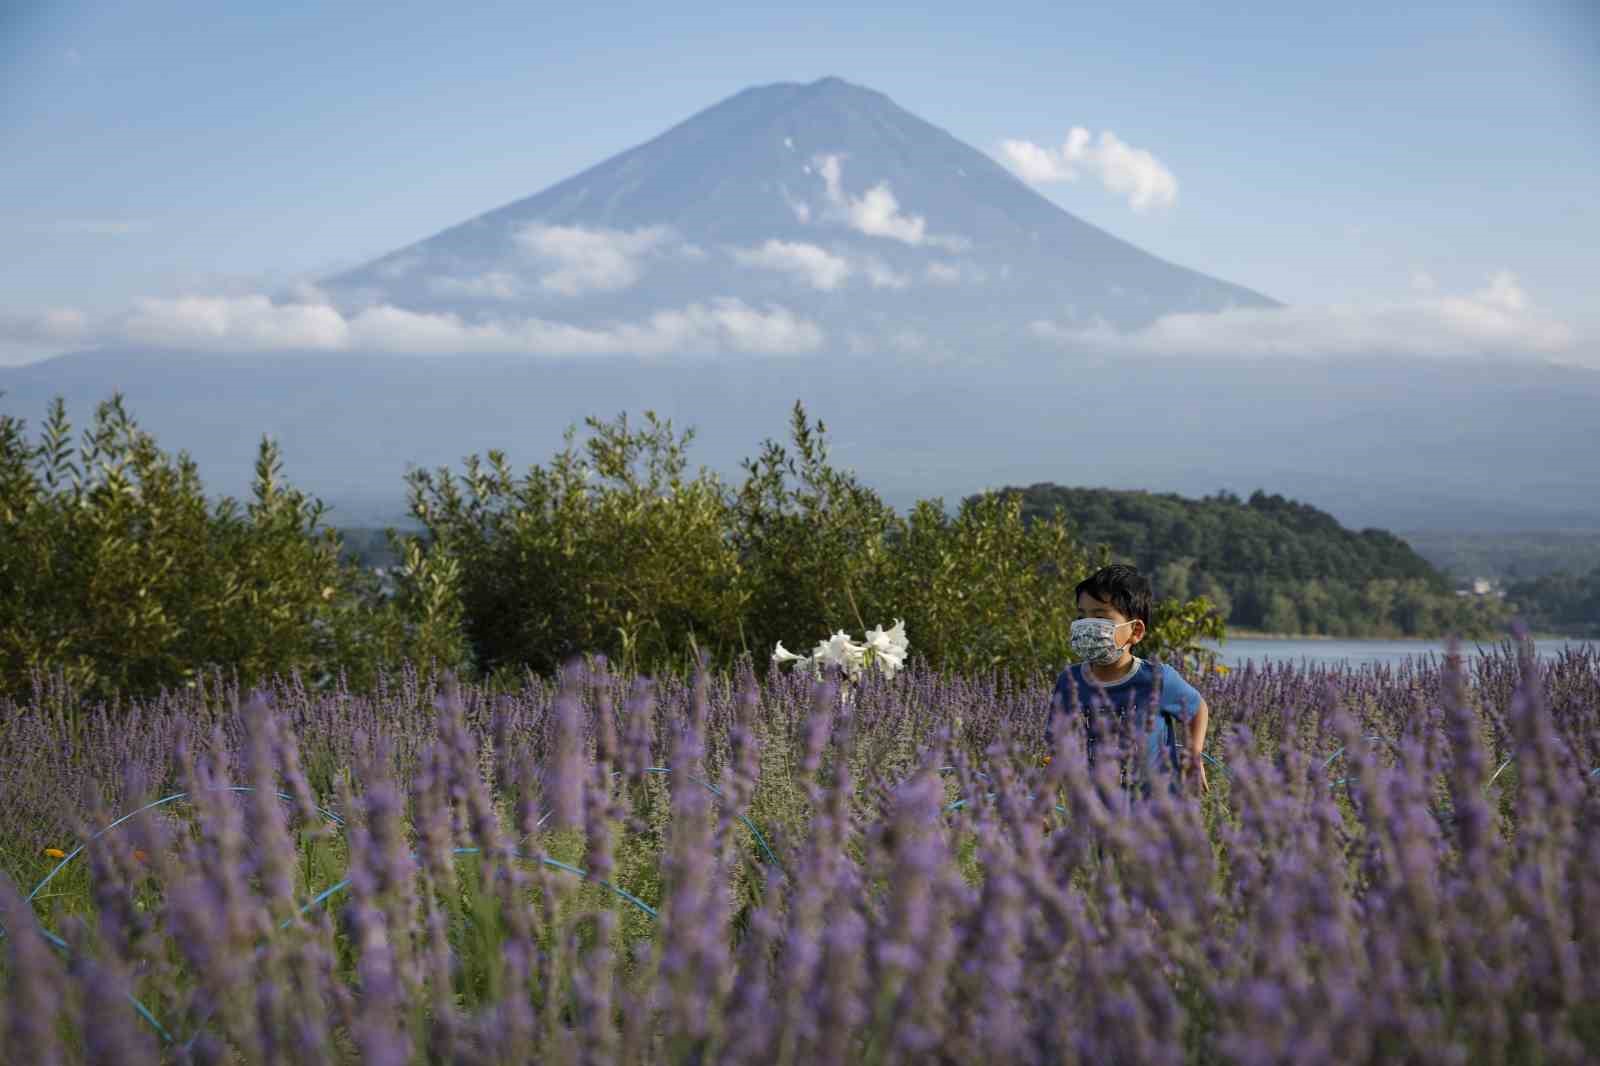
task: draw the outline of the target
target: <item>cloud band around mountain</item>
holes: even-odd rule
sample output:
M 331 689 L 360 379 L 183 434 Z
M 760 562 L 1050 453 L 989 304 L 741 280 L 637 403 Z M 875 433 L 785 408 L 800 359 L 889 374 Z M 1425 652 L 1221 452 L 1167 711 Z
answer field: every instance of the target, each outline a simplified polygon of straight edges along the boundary
M 1364 305 L 1314 305 L 1167 315 L 1142 329 L 1123 333 L 1101 322 L 1084 325 L 1043 320 L 1030 323 L 1031 334 L 1073 350 L 1092 350 L 1104 353 L 1212 358 L 1325 358 L 1379 356 L 1438 358 L 1467 356 L 1530 357 L 1600 367 L 1600 346 L 1534 308 L 1514 274 L 1501 270 L 1481 289 L 1467 295 L 1437 295 L 1430 290 L 1407 300 Z
M 790 356 L 823 351 L 828 338 L 820 325 L 776 303 L 756 307 L 736 299 L 720 298 L 657 311 L 637 320 L 588 327 L 541 317 L 500 316 L 470 322 L 454 313 L 427 313 L 380 302 L 339 307 L 313 286 L 301 285 L 281 299 L 259 294 L 151 299 L 121 313 L 99 316 L 69 307 L 30 313 L 0 313 L 0 354 L 26 361 L 76 349 L 117 345 L 141 345 L 223 353 L 292 350 L 389 352 L 399 354 L 519 354 L 531 356 L 660 356 L 735 353 Z M 1023 333 L 1072 353 L 1207 359 L 1339 358 L 1380 356 L 1434 358 L 1465 356 L 1538 359 L 1600 368 L 1600 338 L 1586 336 L 1540 311 L 1510 271 L 1499 271 L 1474 293 L 1451 295 L 1430 288 L 1381 304 L 1304 306 L 1166 315 L 1143 329 L 1124 332 L 1099 321 L 1036 320 L 1023 326 Z M 768 243 L 755 251 L 790 270 L 813 269 L 823 285 L 842 268 L 849 274 L 866 267 Z M 916 322 L 884 321 L 876 342 L 858 337 L 851 350 L 885 347 L 907 352 Z
M 341 311 L 311 286 L 302 286 L 297 298 L 279 302 L 261 294 L 239 297 L 187 297 L 145 300 L 129 311 L 97 319 L 72 309 L 55 309 L 41 314 L 0 316 L 0 339 L 12 345 L 75 347 L 123 344 L 223 352 L 294 350 L 390 352 L 400 354 L 517 354 L 549 356 L 713 354 L 727 352 L 793 356 L 818 349 L 825 339 L 821 328 L 778 304 L 759 308 L 727 298 L 657 311 L 640 321 L 589 327 L 534 317 L 507 317 L 471 323 L 452 313 L 424 313 L 382 303 L 355 311 Z

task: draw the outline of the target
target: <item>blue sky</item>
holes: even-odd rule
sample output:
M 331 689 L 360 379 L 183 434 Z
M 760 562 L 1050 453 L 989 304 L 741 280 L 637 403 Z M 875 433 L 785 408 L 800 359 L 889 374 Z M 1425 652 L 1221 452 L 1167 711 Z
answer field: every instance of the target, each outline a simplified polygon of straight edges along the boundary
M 0 13 L 0 362 L 48 355 L 37 336 L 5 337 L 42 314 L 112 314 L 140 300 L 189 293 L 246 294 L 351 267 L 551 185 L 751 85 L 835 76 L 885 92 L 901 106 L 1000 159 L 1008 139 L 1058 154 L 1073 127 L 1113 137 L 1171 182 L 1173 197 L 1141 205 L 1094 174 L 1037 186 L 1065 209 L 1157 255 L 1300 306 L 1373 307 L 1472 292 L 1512 293 L 1503 306 L 1533 309 L 1587 346 L 1600 331 L 1600 6 L 1589 0 L 1316 4 L 1241 2 L 1222 15 L 1190 2 L 1091 8 L 1065 4 L 812 5 L 782 13 L 649 4 L 526 5 L 360 3 L 271 5 L 12 3 Z

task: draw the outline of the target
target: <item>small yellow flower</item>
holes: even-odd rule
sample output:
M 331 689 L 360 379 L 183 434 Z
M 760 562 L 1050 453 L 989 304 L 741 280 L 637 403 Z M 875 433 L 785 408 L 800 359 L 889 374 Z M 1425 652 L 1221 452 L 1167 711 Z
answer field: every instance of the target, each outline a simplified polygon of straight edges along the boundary
M 1215 672 L 1219 674 L 1226 674 L 1230 672 L 1228 667 L 1218 663 L 1215 667 Z
M 62 849 L 52 847 L 43 849 L 43 855 L 48 858 L 57 859 L 64 859 L 66 854 Z
M 326 586 L 321 590 L 321 595 L 324 600 L 331 600 L 335 594 L 335 589 L 331 586 Z

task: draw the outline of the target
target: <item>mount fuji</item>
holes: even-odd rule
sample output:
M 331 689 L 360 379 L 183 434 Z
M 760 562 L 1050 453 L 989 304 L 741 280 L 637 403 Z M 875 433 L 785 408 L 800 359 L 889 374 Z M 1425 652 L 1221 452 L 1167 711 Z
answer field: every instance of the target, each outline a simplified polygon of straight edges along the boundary
M 1599 372 L 1546 364 L 1401 358 L 1247 360 L 1065 350 L 1049 336 L 1059 330 L 1135 331 L 1168 316 L 1281 308 L 1270 297 L 1157 258 L 1059 208 L 991 158 L 866 87 L 826 78 L 749 88 L 562 182 L 318 283 L 302 308 L 267 327 L 234 308 L 255 342 L 243 349 L 175 341 L 156 323 L 110 344 L 0 371 L 0 409 L 38 423 L 51 397 L 62 394 L 79 426 L 115 388 L 165 449 L 190 451 L 214 493 L 244 493 L 261 433 L 281 440 L 287 480 L 328 500 L 336 524 L 391 521 L 403 513 L 405 467 L 446 465 L 494 447 L 519 464 L 547 460 L 570 423 L 649 408 L 699 430 L 689 458 L 732 476 L 765 437 L 782 437 L 795 399 L 828 424 L 834 457 L 896 504 L 1033 480 L 1186 493 L 1262 488 L 1307 500 L 1351 524 L 1416 529 L 1600 528 Z
M 816 327 L 814 348 L 854 349 L 926 347 L 958 352 L 1015 348 L 1033 321 L 1101 323 L 1134 329 L 1167 314 L 1280 305 L 1260 294 L 1160 260 L 1060 209 L 991 158 L 902 109 L 881 93 L 829 77 L 806 85 L 783 83 L 745 90 L 644 143 L 527 199 L 496 209 L 322 284 L 353 307 L 386 302 L 426 311 L 453 311 L 487 320 L 518 312 L 592 329 L 719 297 L 762 308 L 779 308 Z

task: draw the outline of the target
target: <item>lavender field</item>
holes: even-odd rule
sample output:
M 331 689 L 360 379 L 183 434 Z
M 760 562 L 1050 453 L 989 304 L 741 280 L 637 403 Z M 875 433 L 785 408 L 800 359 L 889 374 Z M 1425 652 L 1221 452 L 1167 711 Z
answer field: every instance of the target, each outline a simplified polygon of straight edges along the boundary
M 41 678 L 31 699 L 0 707 L 0 841 L 4 1060 L 14 1062 L 1055 1063 L 1586 1062 L 1600 1055 L 1600 653 L 1586 647 L 1540 662 L 1510 643 L 1482 658 L 1356 670 L 1277 666 L 1196 679 L 1213 711 L 1209 792 L 1128 800 L 1112 758 L 1087 768 L 1079 729 L 1059 729 L 1056 750 L 1043 749 L 1051 677 L 1025 684 L 912 669 L 847 690 L 770 670 L 709 674 L 692 683 L 613 676 L 598 662 L 508 692 L 390 673 L 369 693 L 312 694 L 291 679 L 255 696 L 212 684 L 152 702 L 95 707 Z

